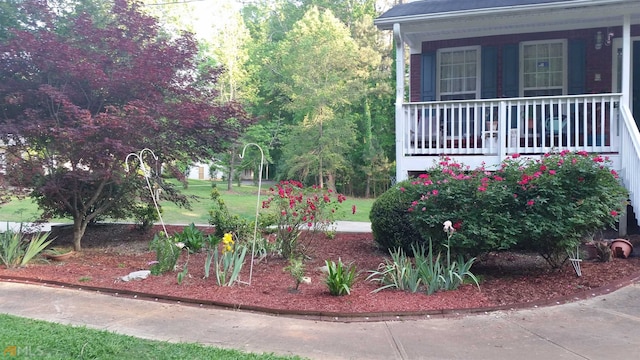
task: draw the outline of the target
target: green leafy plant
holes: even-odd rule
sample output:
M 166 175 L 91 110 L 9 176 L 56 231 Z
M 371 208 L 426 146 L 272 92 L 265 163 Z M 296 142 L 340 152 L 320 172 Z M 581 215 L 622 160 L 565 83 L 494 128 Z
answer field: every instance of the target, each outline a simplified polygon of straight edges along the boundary
M 288 258 L 304 254 L 304 249 L 315 237 L 316 232 L 323 233 L 334 221 L 338 203 L 342 203 L 346 198 L 341 194 L 335 195 L 331 192 L 315 186 L 306 189 L 301 182 L 293 180 L 282 181 L 274 187 L 270 188 L 270 196 L 263 204 L 263 209 L 271 209 L 277 216 L 276 232 L 277 236 L 276 240 L 282 256 Z
M 277 256 L 281 256 L 280 250 L 277 243 L 265 237 L 261 237 L 256 239 L 254 244 L 255 246 L 255 254 L 257 259 L 256 262 L 259 262 L 265 259 L 270 255 Z
M 198 252 L 202 249 L 205 239 L 204 233 L 196 227 L 194 223 L 191 223 L 180 232 L 175 233 L 173 236 L 174 241 L 183 243 L 190 253 L 194 253 Z
M 159 220 L 158 211 L 153 203 L 147 203 L 139 203 L 134 205 L 132 209 L 132 214 L 140 230 L 146 232 L 150 230 L 155 222 Z M 162 208 L 159 208 L 159 211 L 162 212 Z
M 298 258 L 293 258 L 293 257 L 289 259 L 289 265 L 282 270 L 289 272 L 293 278 L 295 282 L 295 286 L 294 290 L 298 290 L 299 286 L 302 282 L 304 278 L 305 270 L 305 265 L 300 257 Z
M 8 230 L 0 234 L 0 260 L 7 268 L 11 268 L 24 266 L 47 247 L 54 239 L 48 240 L 50 233 L 37 233 L 32 235 L 30 239 L 27 239 L 27 236 L 21 232 L 15 232 L 11 230 Z
M 205 242 L 206 246 L 206 255 L 204 267 L 204 272 L 205 274 L 204 279 L 209 278 L 210 274 L 210 269 L 214 256 L 214 252 L 218 252 L 218 245 L 221 240 L 221 238 L 214 236 L 208 235 Z
M 408 210 L 411 206 L 413 201 L 421 197 L 422 184 L 415 179 L 402 181 L 391 188 L 378 197 L 373 204 L 369 216 L 371 224 L 372 233 L 374 240 L 381 249 L 390 252 L 395 251 L 400 247 L 406 254 L 411 252 L 411 246 L 415 243 L 426 243 L 418 229 L 414 226 L 412 214 Z
M 163 231 L 158 234 L 155 234 L 154 237 L 150 243 L 150 250 L 155 251 L 156 255 L 156 260 L 150 267 L 151 274 L 155 275 L 159 275 L 169 271 L 175 271 L 177 262 L 184 246 L 184 243 L 176 242 L 173 237 L 168 237 Z
M 333 239 L 335 238 L 337 234 L 336 230 L 326 230 L 325 232 L 325 236 L 329 239 Z
M 262 233 L 268 234 L 276 232 L 277 228 L 278 218 L 278 214 L 271 212 L 261 212 L 258 216 L 258 227 Z
M 327 268 L 327 274 L 325 282 L 331 295 L 338 296 L 349 294 L 357 276 L 355 264 L 346 265 L 339 259 L 337 263 L 330 260 L 325 260 L 325 264 Z
M 209 224 L 215 226 L 215 235 L 221 238 L 227 233 L 235 234 L 236 238 L 243 242 L 245 242 L 252 239 L 253 231 L 253 223 L 247 219 L 241 217 L 237 215 L 232 215 L 229 211 L 216 186 L 213 186 L 210 196 L 213 201 L 213 205 L 209 210 Z
M 187 276 L 188 272 L 188 259 L 183 266 L 183 270 L 178 273 L 177 276 L 177 282 L 179 285 L 183 283 L 185 277 Z

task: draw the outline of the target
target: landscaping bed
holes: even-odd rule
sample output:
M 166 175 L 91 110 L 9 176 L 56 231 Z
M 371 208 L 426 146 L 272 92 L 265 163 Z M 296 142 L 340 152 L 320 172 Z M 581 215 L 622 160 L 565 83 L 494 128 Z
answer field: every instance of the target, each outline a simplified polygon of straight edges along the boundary
M 431 295 L 394 290 L 385 290 L 372 294 L 379 284 L 366 281 L 367 271 L 376 269 L 384 260 L 387 254 L 377 249 L 371 233 L 339 233 L 332 239 L 319 235 L 310 245 L 305 275 L 311 278 L 311 284 L 301 284 L 297 292 L 293 291 L 294 281 L 290 274 L 283 270 L 288 264 L 287 260 L 274 256 L 269 256 L 254 264 L 251 275 L 251 285 L 239 284 L 232 287 L 218 287 L 213 278 L 203 279 L 205 255 L 199 252 L 188 256 L 188 273 L 181 285 L 177 283 L 176 271 L 138 281 L 125 282 L 119 279 L 133 271 L 149 269 L 149 263 L 155 260 L 155 254 L 147 248 L 155 232 L 162 230 L 158 226 L 146 233 L 141 232 L 132 225 L 109 224 L 89 227 L 83 241 L 83 251 L 64 261 L 59 262 L 42 259 L 30 263 L 27 267 L 15 269 L 0 269 L 2 280 L 36 281 L 51 284 L 65 284 L 77 287 L 152 298 L 218 305 L 283 314 L 292 313 L 323 316 L 360 316 L 434 314 L 468 310 L 481 310 L 552 304 L 601 294 L 626 284 L 640 275 L 640 258 L 614 259 L 610 262 L 582 261 L 582 277 L 577 277 L 569 262 L 561 270 L 552 270 L 538 255 L 509 252 L 486 254 L 478 259 L 471 271 L 480 278 L 480 291 L 474 284 L 463 285 L 458 290 L 441 292 Z M 327 259 L 355 264 L 360 274 L 349 295 L 338 297 L 330 295 L 324 281 L 325 276 L 321 269 Z M 71 243 L 71 228 L 54 229 L 55 246 L 60 247 Z M 247 260 L 242 271 L 241 281 L 249 282 L 250 264 Z M 187 258 L 185 250 L 178 262 L 180 270 Z M 182 230 L 182 226 L 169 226 L 169 234 Z

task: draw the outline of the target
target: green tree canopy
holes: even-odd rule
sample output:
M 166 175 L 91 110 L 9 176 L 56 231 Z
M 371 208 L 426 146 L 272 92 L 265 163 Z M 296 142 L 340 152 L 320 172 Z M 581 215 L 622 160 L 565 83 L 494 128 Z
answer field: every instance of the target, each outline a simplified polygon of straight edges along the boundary
M 19 11 L 34 21 L 23 29 L 12 29 L 12 38 L 0 44 L 0 53 L 4 54 L 0 61 L 0 136 L 7 149 L 11 175 L 15 184 L 33 189 L 33 196 L 47 215 L 72 217 L 74 222 L 74 247 L 79 251 L 86 226 L 100 216 L 125 214 L 140 193 L 139 178 L 137 172 L 126 173 L 124 163 L 127 154 L 150 148 L 160 157 L 159 162 L 169 165 L 210 158 L 214 151 L 224 151 L 225 139 L 237 138 L 239 129 L 250 123 L 242 108 L 233 102 L 221 103 L 213 87 L 219 72 L 215 71 L 199 72 L 196 62 L 198 51 L 196 42 L 189 33 L 169 37 L 162 33 L 155 19 L 143 14 L 138 3 L 116 0 L 106 13 L 88 13 L 70 3 L 64 8 L 75 11 L 60 12 L 43 1 L 30 0 L 19 3 Z

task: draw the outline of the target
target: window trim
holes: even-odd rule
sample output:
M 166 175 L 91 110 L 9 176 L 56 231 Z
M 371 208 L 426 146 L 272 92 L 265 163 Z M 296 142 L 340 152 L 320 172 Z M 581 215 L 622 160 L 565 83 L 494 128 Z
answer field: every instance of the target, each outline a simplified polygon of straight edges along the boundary
M 560 43 L 562 46 L 562 57 L 563 55 L 562 64 L 562 95 L 566 95 L 568 90 L 568 44 L 567 39 L 547 39 L 541 40 L 519 42 L 519 93 L 520 97 L 525 97 L 525 92 L 530 89 L 525 90 L 524 77 L 524 47 L 528 45 L 549 44 L 555 44 Z M 550 87 L 550 86 L 545 89 L 556 89 L 559 87 Z
M 476 45 L 474 46 L 455 47 L 447 48 L 442 48 L 437 50 L 436 55 L 436 98 L 438 101 L 442 101 L 441 82 L 441 59 L 442 53 L 447 52 L 461 51 L 468 50 L 476 50 L 476 87 L 475 92 L 474 99 L 479 99 L 481 95 L 481 80 L 482 76 L 481 71 L 481 45 Z

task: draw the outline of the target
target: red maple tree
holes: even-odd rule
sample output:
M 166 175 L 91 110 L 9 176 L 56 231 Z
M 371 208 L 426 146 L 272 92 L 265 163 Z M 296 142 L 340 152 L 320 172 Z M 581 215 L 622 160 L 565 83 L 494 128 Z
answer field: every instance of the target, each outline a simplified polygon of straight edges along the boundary
M 250 121 L 240 105 L 232 102 L 222 104 L 214 89 L 219 69 L 202 70 L 197 67 L 197 44 L 191 34 L 171 35 L 164 33 L 155 19 L 142 13 L 138 3 L 116 0 L 109 11 L 99 14 L 49 8 L 47 1 L 31 0 L 19 3 L 19 12 L 27 14 L 21 28 L 13 29 L 8 40 L 0 44 L 0 137 L 6 149 L 5 169 L 13 184 L 33 189 L 31 196 L 36 199 L 45 217 L 62 216 L 74 218 L 74 248 L 80 251 L 82 237 L 88 224 L 102 216 L 124 216 L 138 198 L 144 194 L 139 174 L 125 171 L 124 161 L 128 155 L 149 147 L 160 157 L 159 162 L 166 166 L 176 163 L 203 160 L 224 149 Z

